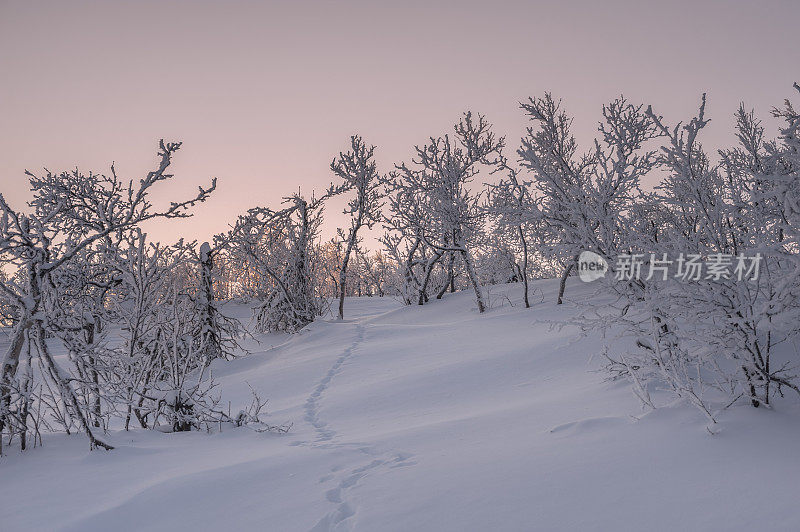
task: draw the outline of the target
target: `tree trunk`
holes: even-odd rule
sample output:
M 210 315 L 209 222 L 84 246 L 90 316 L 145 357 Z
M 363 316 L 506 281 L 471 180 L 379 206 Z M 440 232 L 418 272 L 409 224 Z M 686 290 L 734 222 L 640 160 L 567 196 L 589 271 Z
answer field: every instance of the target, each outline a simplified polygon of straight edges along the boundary
M 523 264 L 521 269 L 521 273 L 524 291 L 523 294 L 524 303 L 526 308 L 530 308 L 528 289 L 528 278 L 527 274 L 528 262 L 528 247 L 521 224 L 518 228 L 519 235 L 523 250 Z
M 6 419 L 9 413 L 11 397 L 11 382 L 14 378 L 17 370 L 22 349 L 25 342 L 25 334 L 32 322 L 29 318 L 25 317 L 18 322 L 13 334 L 11 343 L 8 348 L 5 354 L 0 375 L 0 438 L 2 438 L 2 432 L 6 424 Z
M 26 374 L 20 387 L 24 394 L 22 407 L 22 411 L 20 417 L 21 430 L 20 437 L 20 449 L 24 451 L 27 447 L 27 421 L 30 414 L 30 394 L 33 384 L 32 357 L 30 342 L 30 337 L 28 332 L 27 336 L 26 363 Z M 35 434 L 34 436 L 34 446 L 35 444 Z
M 96 365 L 96 359 L 92 356 L 88 356 L 89 368 L 89 373 L 91 381 L 91 394 L 93 397 L 93 407 L 92 411 L 93 425 L 98 428 L 100 427 L 101 411 L 101 401 L 99 385 L 99 376 Z M 86 333 L 86 340 L 87 346 L 92 346 L 95 342 L 96 332 L 99 332 L 99 321 L 96 317 L 93 323 L 83 326 Z
M 413 269 L 413 261 L 414 255 L 419 247 L 421 240 L 420 238 L 416 238 L 413 244 L 408 251 L 404 272 L 404 279 L 403 296 L 405 304 L 410 305 L 412 302 L 410 295 L 411 286 L 417 284 Z
M 752 375 L 745 366 L 741 366 L 746 378 L 749 388 L 751 403 L 753 407 L 758 408 L 760 405 L 757 395 L 756 389 L 752 379 Z
M 454 269 L 455 257 L 453 253 L 452 260 L 449 265 L 449 270 L 448 274 L 449 278 L 449 289 L 450 293 L 456 293 L 455 281 L 455 277 L 456 277 Z
M 203 300 L 202 303 L 202 311 L 204 314 L 204 325 L 203 338 L 204 346 L 207 356 L 206 362 L 209 363 L 213 359 L 221 356 L 221 350 L 219 334 L 214 315 L 216 311 L 214 304 L 215 299 L 213 291 L 213 258 L 210 245 L 205 241 L 200 248 L 200 259 L 201 279 L 200 288 Z
M 448 255 L 447 274 L 448 276 L 446 281 L 436 296 L 436 299 L 441 299 L 448 288 L 453 286 L 453 268 L 454 256 L 453 252 L 449 252 Z M 455 291 L 451 289 L 451 293 Z
M 307 204 L 305 200 L 300 199 L 298 205 L 301 227 L 297 247 L 298 257 L 295 264 L 296 268 L 295 274 L 298 287 L 298 291 L 299 301 L 293 301 L 292 296 L 289 291 L 284 290 L 288 302 L 293 308 L 294 318 L 297 323 L 293 326 L 298 330 L 314 320 L 313 309 L 308 308 L 308 279 L 306 274 L 307 264 L 306 266 L 308 246 L 309 223 Z M 297 303 L 301 304 L 300 314 L 298 314 Z
M 465 267 L 471 284 L 475 292 L 478 309 L 480 313 L 483 313 L 486 309 L 481 288 L 468 251 L 464 247 L 461 252 L 465 263 Z
M 572 270 L 577 264 L 579 256 L 580 255 L 576 254 L 570 263 L 565 269 L 560 282 L 559 292 L 557 304 L 563 304 L 563 297 L 565 290 L 566 286 L 567 278 Z
M 567 279 L 571 271 L 575 265 L 575 261 L 572 261 L 565 269 L 560 282 L 558 298 L 557 303 L 559 305 L 563 303 L 563 298 L 566 286 Z
M 426 265 L 425 275 L 419 294 L 418 305 L 422 305 L 428 301 L 427 292 L 427 287 L 434 267 L 436 263 L 440 260 L 442 256 L 442 252 L 438 252 L 433 255 Z
M 344 305 L 344 301 L 346 293 L 346 277 L 350 256 L 354 246 L 356 233 L 355 230 L 351 229 L 346 250 L 342 260 L 342 267 L 340 271 L 339 288 L 340 286 L 339 296 L 338 318 L 343 321 L 344 318 L 343 313 Z

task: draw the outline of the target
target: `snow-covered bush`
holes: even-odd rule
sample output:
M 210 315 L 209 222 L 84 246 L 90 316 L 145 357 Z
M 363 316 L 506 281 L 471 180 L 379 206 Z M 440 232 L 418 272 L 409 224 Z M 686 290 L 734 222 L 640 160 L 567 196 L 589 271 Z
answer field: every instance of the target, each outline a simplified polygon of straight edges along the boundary
M 785 200 L 797 180 L 797 164 L 790 161 L 797 151 L 786 131 L 778 141 L 765 141 L 763 125 L 742 107 L 736 112 L 738 147 L 719 151 L 719 163 L 702 150 L 698 138 L 707 123 L 704 98 L 698 115 L 686 124 L 668 128 L 661 117 L 648 109 L 647 113 L 664 141 L 658 164 L 667 174 L 653 194 L 641 194 L 630 218 L 629 230 L 623 241 L 629 255 L 642 258 L 642 272 L 672 264 L 674 270 L 636 279 L 616 279 L 607 284 L 619 297 L 615 312 L 604 312 L 594 325 L 616 326 L 636 345 L 622 354 L 609 355 L 611 369 L 630 378 L 642 402 L 654 407 L 649 384 L 656 381 L 700 409 L 713 425 L 717 410 L 745 397 L 753 406 L 769 405 L 772 396 L 788 390 L 798 391 L 796 352 L 785 348 L 800 331 L 800 286 L 797 267 L 797 240 L 791 226 L 791 202 Z M 706 268 L 692 271 L 689 257 Z
M 13 307 L 17 318 L 8 350 L 4 353 L 0 375 L 0 436 L 7 429 L 14 388 L 21 390 L 16 376 L 24 346 L 34 345 L 38 361 L 42 363 L 68 418 L 74 420 L 87 435 L 91 446 L 110 447 L 96 437 L 91 427 L 92 423 L 83 406 L 68 371 L 56 362 L 50 352 L 46 341 L 53 311 L 65 297 L 58 289 L 64 286 L 57 278 L 71 266 L 81 269 L 74 264 L 93 247 L 101 247 L 145 221 L 157 218 L 172 218 L 188 216 L 187 210 L 208 197 L 216 184 L 207 189 L 200 188 L 199 193 L 189 200 L 171 203 L 165 210 L 155 209 L 148 198 L 151 187 L 172 177 L 166 171 L 181 143 L 165 143 L 159 143 L 159 166 L 136 183 L 119 179 L 113 167 L 110 176 L 75 171 L 56 174 L 49 172 L 42 177 L 27 173 L 34 196 L 30 204 L 31 212 L 26 213 L 13 209 L 0 194 L 0 263 L 21 272 L 18 281 L 1 282 L 0 289 L 4 300 Z M 80 290 L 80 286 L 71 285 L 73 290 Z M 75 280 L 90 277 L 78 275 Z M 76 360 L 87 360 L 81 354 Z
M 318 247 L 315 243 L 322 220 L 323 201 L 339 191 L 332 189 L 323 198 L 307 200 L 298 194 L 285 199 L 286 208 L 277 211 L 260 207 L 249 210 L 247 214 L 240 216 L 233 228 L 226 234 L 218 235 L 215 240 L 219 242 L 226 241 L 226 252 L 235 271 L 250 271 L 256 278 L 252 286 L 252 297 L 260 303 L 255 312 L 257 331 L 275 331 L 296 332 L 312 322 L 326 310 L 328 305 L 320 290 L 320 262 L 318 258 Z
M 136 230 L 118 251 L 116 262 L 121 281 L 113 304 L 121 325 L 122 346 L 112 350 L 108 377 L 115 395 L 114 405 L 119 409 L 124 408 L 125 428 L 134 416 L 142 428 L 154 428 L 165 409 L 171 413 L 173 424 L 183 428 L 194 426 L 208 405 L 206 401 L 213 382 L 205 376 L 206 369 L 215 358 L 232 358 L 239 350 L 238 341 L 243 329 L 237 321 L 223 315 L 202 285 L 209 282 L 209 246 L 201 246 L 197 274 L 200 278 L 200 287 L 188 285 L 183 278 L 182 267 L 193 262 L 196 255 L 193 244 L 178 243 L 170 246 L 147 242 L 145 235 Z M 199 406 L 188 409 L 189 404 Z
M 115 418 L 124 419 L 126 429 L 134 415 L 142 427 L 155 428 L 163 418 L 176 430 L 232 419 L 217 409 L 213 381 L 205 372 L 214 358 L 230 358 L 238 348 L 236 341 L 242 330 L 238 323 L 222 315 L 213 296 L 211 255 L 205 245 L 197 255 L 194 244 L 179 243 L 171 246 L 149 243 L 138 225 L 151 219 L 189 217 L 189 208 L 209 197 L 215 186 L 200 189 L 196 196 L 158 211 L 149 201 L 150 188 L 172 177 L 166 171 L 180 143 L 159 143 L 159 166 L 136 183 L 119 180 L 113 167 L 110 176 L 76 171 L 39 177 L 29 174 L 34 196 L 29 214 L 12 209 L 0 194 L 0 267 L 16 273 L 0 276 L 0 296 L 4 325 L 10 325 L 10 344 L 3 358 L 0 385 L 0 442 L 18 440 L 23 449 L 44 430 L 83 431 L 93 447 L 112 448 L 97 436 Z M 62 344 L 68 356 L 57 360 L 51 349 Z

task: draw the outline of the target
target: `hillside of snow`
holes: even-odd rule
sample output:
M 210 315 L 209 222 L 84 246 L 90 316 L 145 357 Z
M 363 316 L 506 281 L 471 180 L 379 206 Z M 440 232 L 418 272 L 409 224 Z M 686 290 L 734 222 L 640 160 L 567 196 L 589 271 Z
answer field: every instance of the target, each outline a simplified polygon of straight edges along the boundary
M 609 382 L 597 353 L 602 343 L 600 337 L 581 338 L 573 328 L 553 329 L 549 322 L 568 318 L 577 311 L 572 305 L 554 305 L 557 281 L 534 282 L 533 309 L 523 309 L 519 284 L 490 288 L 491 311 L 479 316 L 469 292 L 453 294 L 423 307 L 404 307 L 390 298 L 348 299 L 345 322 L 324 318 L 294 336 L 262 335 L 247 343 L 250 354 L 212 367 L 221 395 L 234 411 L 250 400 L 250 386 L 268 400 L 271 423 L 292 422 L 292 429 L 284 435 L 229 428 L 220 433 L 114 432 L 107 438 L 117 449 L 90 452 L 84 435 L 45 435 L 44 447 L 0 458 L 0 531 L 42 530 L 97 531 L 159 530 L 384 531 L 676 530 L 800 530 L 800 408 L 789 400 L 770 411 L 737 405 L 720 415 L 721 433 L 710 435 L 703 417 L 683 403 L 645 413 L 625 382 Z M 574 303 L 590 296 L 592 286 L 571 282 L 567 295 Z M 246 319 L 250 312 L 245 305 L 228 305 L 228 311 Z

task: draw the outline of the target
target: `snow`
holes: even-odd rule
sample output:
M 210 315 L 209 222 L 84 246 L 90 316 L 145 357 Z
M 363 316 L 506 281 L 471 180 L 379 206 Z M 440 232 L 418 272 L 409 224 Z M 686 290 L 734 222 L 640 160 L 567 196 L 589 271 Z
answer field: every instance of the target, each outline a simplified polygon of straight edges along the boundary
M 544 294 L 544 301 L 524 310 L 519 285 L 492 287 L 488 301 L 495 307 L 479 316 L 471 292 L 453 294 L 423 307 L 403 307 L 389 298 L 347 298 L 344 321 L 320 320 L 294 335 L 260 335 L 246 346 L 251 354 L 232 361 L 215 360 L 212 373 L 234 412 L 250 401 L 250 386 L 269 401 L 270 423 L 293 422 L 289 434 L 258 433 L 245 428 L 224 428 L 222 434 L 116 431 L 107 438 L 117 450 L 89 452 L 83 435 L 46 434 L 44 447 L 0 458 L 0 527 L 5 532 L 21 530 L 123 531 L 134 530 L 417 531 L 521 530 L 800 530 L 798 501 L 800 410 L 793 399 L 778 403 L 774 411 L 736 405 L 720 416 L 722 431 L 712 436 L 705 430 L 706 420 L 687 404 L 674 404 L 645 414 L 625 382 L 608 382 L 591 356 L 601 347 L 599 337 L 580 339 L 574 329 L 552 329 L 547 322 L 572 316 L 574 307 L 554 304 L 557 280 L 531 283 Z M 566 295 L 578 301 L 590 296 L 591 286 L 571 282 Z M 225 311 L 245 317 L 250 314 L 245 304 L 228 304 Z
M 207 261 L 211 253 L 211 248 L 209 243 L 207 242 L 203 242 L 200 247 L 200 260 L 203 262 Z

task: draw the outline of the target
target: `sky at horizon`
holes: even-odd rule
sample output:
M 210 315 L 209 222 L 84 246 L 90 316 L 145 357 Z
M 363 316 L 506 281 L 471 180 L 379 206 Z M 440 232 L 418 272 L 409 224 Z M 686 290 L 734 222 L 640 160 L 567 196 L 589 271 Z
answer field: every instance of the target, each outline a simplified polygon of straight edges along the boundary
M 113 160 L 121 177 L 138 178 L 154 165 L 158 138 L 184 141 L 174 160 L 175 181 L 158 189 L 156 203 L 184 197 L 217 176 L 218 189 L 210 201 L 198 207 L 192 220 L 153 223 L 146 229 L 155 240 L 209 239 L 251 206 L 280 204 L 281 197 L 296 190 L 321 192 L 333 178 L 328 164 L 356 132 L 375 146 L 380 171 L 412 157 L 414 145 L 448 132 L 466 109 L 486 114 L 498 134 L 508 136 L 509 151 L 517 146 L 527 124 L 518 102 L 551 90 L 575 118 L 574 133 L 584 148 L 594 139 L 602 105 L 623 93 L 630 101 L 651 104 L 670 124 L 692 117 L 704 92 L 708 93 L 707 113 L 712 121 L 702 142 L 712 148 L 734 143 L 732 114 L 742 101 L 764 118 L 769 137 L 777 133 L 768 111 L 786 98 L 800 99 L 791 84 L 800 80 L 800 47 L 797 42 L 800 1 L 563 2 L 211 2 L 205 1 L 75 2 L 0 0 L 0 191 L 17 208 L 31 196 L 23 170 L 107 170 Z M 339 200 L 328 207 L 327 237 L 345 222 Z

